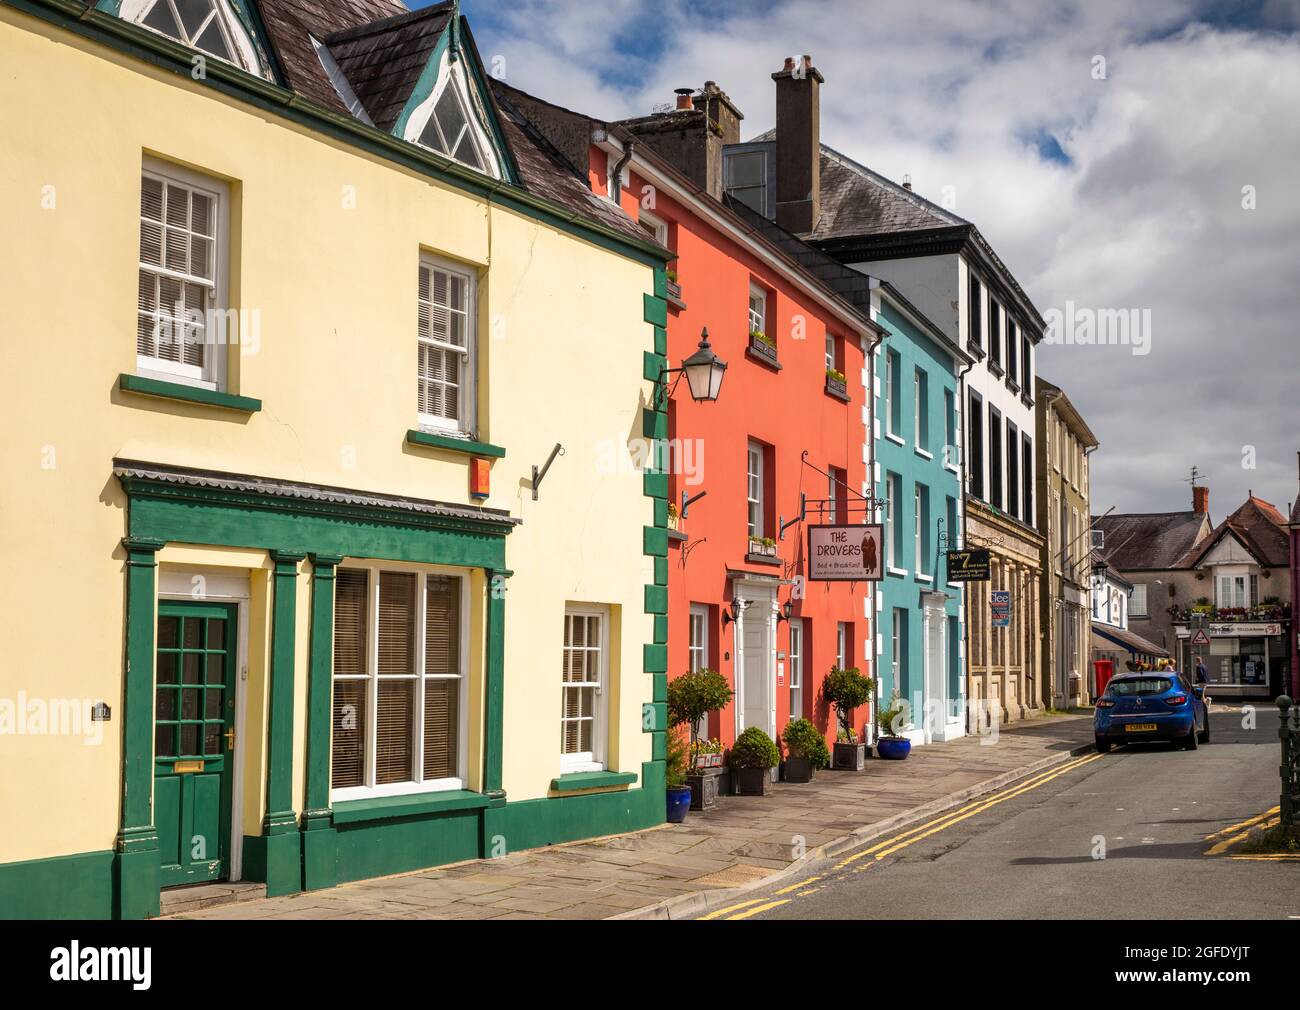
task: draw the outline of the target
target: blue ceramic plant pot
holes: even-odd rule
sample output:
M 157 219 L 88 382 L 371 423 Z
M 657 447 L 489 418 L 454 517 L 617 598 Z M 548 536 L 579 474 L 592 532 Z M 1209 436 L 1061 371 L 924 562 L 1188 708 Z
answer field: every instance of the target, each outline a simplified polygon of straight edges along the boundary
M 675 824 L 684 823 L 690 808 L 692 795 L 692 790 L 688 786 L 675 789 L 671 788 L 667 790 L 667 822 Z
M 887 760 L 894 760 L 898 761 L 905 760 L 911 751 L 911 741 L 905 738 L 880 738 L 877 742 L 877 751 L 880 758 Z

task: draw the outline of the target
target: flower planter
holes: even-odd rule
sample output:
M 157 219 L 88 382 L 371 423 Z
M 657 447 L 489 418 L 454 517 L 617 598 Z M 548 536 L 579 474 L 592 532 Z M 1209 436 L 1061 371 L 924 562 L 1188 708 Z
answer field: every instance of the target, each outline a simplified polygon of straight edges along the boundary
M 877 741 L 876 749 L 879 757 L 885 760 L 901 761 L 906 759 L 910 753 L 911 747 L 911 740 L 904 738 L 891 738 L 883 737 Z
M 715 807 L 723 786 L 723 770 L 719 768 L 708 768 L 686 778 L 691 791 L 690 810 L 706 811 Z
M 721 768 L 723 763 L 723 756 L 720 752 L 715 754 L 697 754 L 695 761 L 695 766 L 696 770 L 702 770 L 714 768 Z
M 787 758 L 782 767 L 782 778 L 785 782 L 802 784 L 811 782 L 815 778 L 816 770 L 813 766 L 811 761 L 806 758 L 792 756 Z
M 679 824 L 684 822 L 691 807 L 692 797 L 692 789 L 688 786 L 680 788 L 671 788 L 667 790 L 667 823 Z
M 753 556 L 775 558 L 777 553 L 777 548 L 775 544 L 765 544 L 760 541 L 750 540 L 748 553 Z
M 826 380 L 826 392 L 842 398 L 848 398 L 847 389 L 847 384 L 845 380 L 839 380 L 827 375 Z
M 753 353 L 774 364 L 778 362 L 776 347 L 772 344 L 756 338 L 751 335 L 749 343 L 749 348 Z
M 832 767 L 837 770 L 863 771 L 865 767 L 866 747 L 865 743 L 844 743 L 836 742 L 833 748 L 833 760 Z
M 682 289 L 679 282 L 667 281 L 667 294 L 669 298 L 680 302 L 682 298 Z
M 738 782 L 739 794 L 743 796 L 765 796 L 770 792 L 771 776 L 771 770 L 763 768 L 745 768 L 733 770 L 733 776 Z

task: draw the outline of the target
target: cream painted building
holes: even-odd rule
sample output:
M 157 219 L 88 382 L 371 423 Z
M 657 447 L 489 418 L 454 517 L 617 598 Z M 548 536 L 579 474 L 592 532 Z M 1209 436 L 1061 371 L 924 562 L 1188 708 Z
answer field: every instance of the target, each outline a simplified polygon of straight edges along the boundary
M 1090 499 L 1090 456 L 1099 446 L 1098 440 L 1063 390 L 1040 377 L 1037 381 L 1038 524 L 1044 538 L 1040 592 L 1042 703 L 1049 707 L 1063 709 L 1088 704 L 1093 691 L 1090 663 L 1092 648 L 1092 525 Z
M 168 887 L 219 879 L 261 881 L 275 895 L 662 822 L 663 727 L 667 478 L 638 470 L 627 446 L 656 425 L 654 382 L 664 364 L 664 253 L 614 206 L 601 203 L 490 90 L 467 26 L 452 3 L 412 13 L 388 0 L 343 5 L 231 0 L 174 6 L 167 0 L 35 1 L 0 9 L 0 125 L 7 139 L 0 190 L 11 238 L 0 253 L 6 416 L 0 508 L 13 573 L 0 590 L 6 657 L 0 673 L 0 917 L 153 915 Z M 363 72 L 379 58 L 408 69 L 385 77 Z

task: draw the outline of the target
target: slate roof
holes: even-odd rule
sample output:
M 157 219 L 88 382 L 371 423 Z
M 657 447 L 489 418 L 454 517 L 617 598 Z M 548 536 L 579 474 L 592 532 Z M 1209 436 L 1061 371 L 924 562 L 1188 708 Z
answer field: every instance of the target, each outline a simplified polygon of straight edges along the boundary
M 874 234 L 973 227 L 971 223 L 830 148 L 822 144 L 821 163 L 821 216 L 813 231 L 803 237 L 812 242 Z M 770 142 L 776 140 L 776 130 L 770 130 L 752 142 Z
M 1208 535 L 1208 517 L 1194 511 L 1148 514 L 1115 514 L 1094 518 L 1094 526 L 1105 531 L 1106 557 L 1117 571 L 1167 570 L 1180 567 L 1191 549 Z
M 287 86 L 315 102 L 344 114 L 348 112 L 321 64 L 311 40 L 312 36 L 323 42 L 332 34 L 382 19 L 409 13 L 404 5 L 396 0 L 258 0 L 258 7 L 269 38 L 286 79 Z
M 638 155 L 696 199 L 711 203 L 720 215 L 731 218 L 740 229 L 757 234 L 753 236 L 829 297 L 838 299 L 857 311 L 865 328 L 877 329 L 870 316 L 870 280 L 861 273 L 851 270 L 734 200 L 717 201 L 667 159 L 655 152 L 652 131 L 643 132 L 646 123 L 676 130 L 692 123 L 704 124 L 704 112 L 692 111 L 659 114 L 635 120 L 609 122 L 553 104 L 494 79 L 490 84 L 502 109 L 526 109 L 529 125 L 536 126 L 548 145 L 553 142 L 555 155 L 571 163 L 581 157 L 585 166 L 593 128 L 601 127 L 623 140 L 636 139 Z M 587 196 L 602 207 L 613 209 L 613 204 L 587 191 Z M 574 164 L 575 172 L 583 168 Z
M 376 128 L 390 133 L 441 36 L 447 29 L 455 5 L 450 0 L 413 12 L 398 0 L 256 0 L 286 85 L 306 98 L 343 115 L 351 114 L 321 63 L 312 38 L 325 45 Z M 500 89 L 492 81 L 486 97 L 497 115 L 524 190 L 557 203 L 576 216 L 611 228 L 641 243 L 654 243 L 621 209 L 593 195 L 587 185 L 584 165 L 580 171 L 554 149 L 518 110 L 503 106 Z M 472 36 L 466 27 L 461 41 L 477 55 Z
M 800 237 L 834 255 L 849 249 L 854 260 L 871 256 L 871 251 L 858 248 L 864 244 L 878 247 L 883 254 L 878 258 L 894 258 L 898 241 L 937 246 L 929 251 L 937 253 L 950 246 L 973 247 L 982 259 L 1034 323 L 1045 330 L 1047 325 L 1026 292 L 975 225 L 824 144 L 821 148 L 821 213 L 813 231 Z M 778 139 L 774 128 L 753 139 L 751 143 L 767 143 Z
M 451 6 L 448 2 L 331 34 L 325 41 L 344 75 L 376 127 L 390 133 L 450 19 Z
M 1262 565 L 1284 567 L 1289 565 L 1288 535 L 1285 529 L 1286 520 L 1273 504 L 1251 495 L 1246 502 L 1214 529 L 1208 537 L 1189 552 L 1182 567 L 1194 567 L 1201 563 L 1215 545 L 1230 533 L 1235 534 Z

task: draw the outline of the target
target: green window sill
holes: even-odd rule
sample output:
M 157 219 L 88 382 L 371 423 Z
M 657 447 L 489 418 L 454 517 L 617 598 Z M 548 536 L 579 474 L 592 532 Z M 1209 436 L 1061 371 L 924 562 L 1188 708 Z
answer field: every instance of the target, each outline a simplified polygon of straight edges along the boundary
M 262 400 L 182 384 L 124 373 L 119 376 L 119 389 L 123 392 L 139 395 L 206 405 L 247 413 L 259 412 L 262 408 Z
M 607 790 L 633 785 L 637 780 L 637 775 L 632 773 L 598 772 L 588 772 L 565 775 L 552 780 L 551 787 L 554 792 L 569 793 L 603 789 Z
M 505 457 L 506 449 L 491 444 L 422 432 L 417 430 L 412 430 L 407 433 L 408 444 L 472 456 L 500 459 Z
M 490 805 L 490 798 L 481 794 L 467 791 L 450 791 L 443 792 L 347 801 L 333 804 L 333 820 L 335 824 L 345 824 L 371 822 L 432 814 L 438 814 L 485 809 Z

